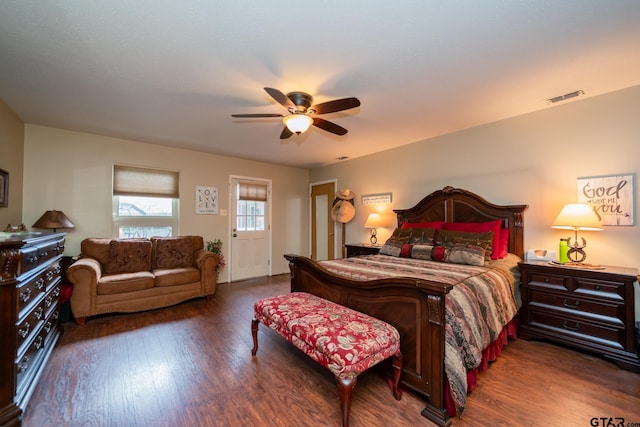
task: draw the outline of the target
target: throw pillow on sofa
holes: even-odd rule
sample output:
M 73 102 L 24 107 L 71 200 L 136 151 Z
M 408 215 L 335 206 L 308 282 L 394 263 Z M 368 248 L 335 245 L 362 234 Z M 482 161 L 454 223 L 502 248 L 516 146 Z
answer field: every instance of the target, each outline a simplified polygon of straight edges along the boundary
M 193 265 L 193 248 L 191 238 L 187 237 L 152 237 L 151 241 L 153 245 L 153 260 L 154 268 L 173 268 L 188 267 Z
M 105 268 L 105 273 L 110 274 L 134 273 L 141 271 L 149 271 L 151 267 L 151 242 L 147 240 L 129 239 L 115 239 L 110 241 L 109 246 L 109 258 Z

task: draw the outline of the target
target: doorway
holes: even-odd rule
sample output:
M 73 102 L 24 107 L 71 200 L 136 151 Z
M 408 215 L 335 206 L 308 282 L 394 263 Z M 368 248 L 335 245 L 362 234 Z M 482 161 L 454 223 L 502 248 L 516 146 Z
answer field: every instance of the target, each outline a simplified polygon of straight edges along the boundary
M 335 197 L 336 185 L 335 181 L 321 183 L 311 184 L 311 259 L 318 261 L 321 260 L 335 259 L 335 224 L 331 217 L 331 210 L 333 201 Z
M 230 216 L 231 238 L 231 273 L 230 282 L 256 277 L 271 275 L 271 265 L 270 261 L 271 249 L 271 180 L 232 176 L 230 176 Z

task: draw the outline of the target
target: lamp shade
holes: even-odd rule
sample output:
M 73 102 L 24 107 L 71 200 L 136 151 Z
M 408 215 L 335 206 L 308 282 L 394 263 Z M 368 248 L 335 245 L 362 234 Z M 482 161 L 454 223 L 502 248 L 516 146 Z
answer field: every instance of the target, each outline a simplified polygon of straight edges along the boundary
M 380 228 L 385 226 L 382 216 L 378 213 L 370 213 L 367 218 L 367 219 L 365 223 L 365 228 Z
M 551 227 L 556 229 L 581 230 L 585 230 L 598 231 L 603 229 L 601 220 L 590 205 L 586 203 L 575 203 L 565 205 L 554 221 Z
M 291 132 L 295 133 L 299 135 L 307 130 L 313 122 L 312 118 L 304 114 L 291 114 L 283 118 L 283 122 Z
M 52 210 L 47 210 L 32 226 L 36 228 L 49 229 L 53 229 L 54 232 L 58 228 L 74 228 L 74 225 L 69 219 L 62 211 Z

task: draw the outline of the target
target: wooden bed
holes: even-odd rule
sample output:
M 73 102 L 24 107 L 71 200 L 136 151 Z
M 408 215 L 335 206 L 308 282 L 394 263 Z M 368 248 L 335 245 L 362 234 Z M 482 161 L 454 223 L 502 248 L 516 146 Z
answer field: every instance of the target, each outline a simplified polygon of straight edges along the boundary
M 381 279 L 369 281 L 355 281 L 331 273 L 309 258 L 293 255 L 285 255 L 291 269 L 291 291 L 303 291 L 311 293 L 383 320 L 395 326 L 401 334 L 401 348 L 404 359 L 402 384 L 425 397 L 427 403 L 421 414 L 441 426 L 450 425 L 451 419 L 447 413 L 445 396 L 447 383 L 444 368 L 445 344 L 445 296 L 454 286 L 432 281 L 407 277 Z M 523 258 L 524 253 L 523 236 L 523 215 L 526 205 L 496 206 L 470 191 L 448 187 L 428 195 L 412 208 L 404 210 L 395 210 L 399 226 L 404 222 L 423 222 L 436 221 L 459 222 L 483 222 L 502 219 L 502 227 L 509 230 L 509 252 Z

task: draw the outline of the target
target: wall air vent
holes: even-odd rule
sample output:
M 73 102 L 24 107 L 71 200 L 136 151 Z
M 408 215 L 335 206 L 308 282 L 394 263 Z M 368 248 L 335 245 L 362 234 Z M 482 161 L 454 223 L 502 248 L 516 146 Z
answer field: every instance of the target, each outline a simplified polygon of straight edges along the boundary
M 547 99 L 548 104 L 549 103 L 555 103 L 567 100 L 576 97 L 583 95 L 584 95 L 584 91 L 582 90 L 578 90 L 573 92 Z

